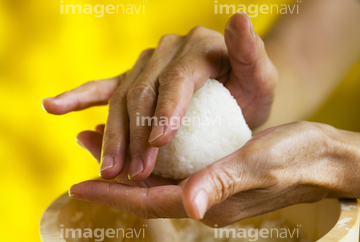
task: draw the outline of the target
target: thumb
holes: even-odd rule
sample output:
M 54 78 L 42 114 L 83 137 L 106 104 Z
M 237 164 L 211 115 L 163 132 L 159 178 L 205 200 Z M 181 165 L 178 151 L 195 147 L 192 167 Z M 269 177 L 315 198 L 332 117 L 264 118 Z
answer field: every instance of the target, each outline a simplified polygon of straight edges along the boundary
M 255 33 L 250 17 L 246 13 L 240 12 L 240 13 L 233 15 L 228 21 L 226 25 L 224 33 L 225 41 L 229 53 L 229 57 L 233 68 L 243 68 L 244 65 L 251 65 L 258 61 L 266 56 L 266 54 L 263 43 L 262 39 Z
M 225 38 L 225 42 L 228 49 L 231 68 L 230 78 L 225 86 L 230 90 L 233 96 L 237 99 L 238 103 L 241 107 L 245 107 L 243 111 L 244 116 L 247 122 L 252 129 L 262 124 L 268 117 L 273 98 L 273 94 L 277 81 L 277 70 L 267 55 L 263 41 L 255 32 L 250 17 L 245 13 L 239 13 L 232 16 L 226 25 L 224 34 Z
M 239 156 L 239 151 L 234 153 L 212 164 L 196 173 L 188 179 L 184 185 L 182 198 L 184 206 L 188 216 L 198 220 L 203 218 L 207 210 L 216 204 L 220 203 L 234 194 L 246 189 L 247 190 L 252 188 L 251 184 L 246 184 L 245 175 L 243 172 L 245 170 L 245 163 L 241 162 L 241 158 Z

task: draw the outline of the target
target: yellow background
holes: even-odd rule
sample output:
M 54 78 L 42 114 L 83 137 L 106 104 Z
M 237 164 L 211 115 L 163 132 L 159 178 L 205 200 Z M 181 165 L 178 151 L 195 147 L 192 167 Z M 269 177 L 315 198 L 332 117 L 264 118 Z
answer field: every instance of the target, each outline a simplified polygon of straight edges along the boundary
M 162 35 L 170 33 L 185 35 L 193 26 L 202 25 L 222 32 L 229 15 L 213 15 L 214 0 L 150 1 L 146 2 L 135 0 L 99 0 L 75 1 L 65 0 L 65 3 L 120 4 L 145 4 L 145 14 L 135 15 L 106 15 L 102 18 L 96 18 L 92 15 L 60 15 L 60 0 L 0 0 L 0 159 L 1 163 L 0 178 L 1 191 L 0 208 L 0 241 L 39 241 L 38 223 L 43 210 L 55 199 L 73 184 L 98 175 L 98 164 L 87 154 L 75 144 L 74 139 L 77 133 L 85 129 L 92 129 L 99 123 L 105 122 L 107 110 L 104 106 L 62 116 L 53 116 L 45 113 L 41 107 L 41 100 L 80 85 L 86 81 L 111 77 L 130 69 L 143 49 L 155 46 Z M 360 117 L 357 105 L 360 101 L 359 89 L 360 65 L 356 65 L 326 105 L 311 120 L 332 124 L 340 128 L 360 131 Z M 263 35 L 276 18 L 276 15 L 259 15 L 253 22 L 256 32 Z M 264 1 L 258 0 L 256 3 L 286 3 L 291 2 L 275 0 Z M 245 0 L 241 3 L 255 3 L 249 0 Z

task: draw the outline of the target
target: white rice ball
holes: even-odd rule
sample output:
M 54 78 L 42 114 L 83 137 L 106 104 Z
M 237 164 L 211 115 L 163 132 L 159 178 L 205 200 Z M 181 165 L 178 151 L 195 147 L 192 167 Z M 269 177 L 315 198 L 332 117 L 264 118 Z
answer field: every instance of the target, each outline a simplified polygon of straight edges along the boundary
M 166 178 L 179 179 L 183 179 L 189 177 L 197 171 L 226 156 L 237 150 L 242 146 L 250 139 L 252 134 L 244 119 L 240 108 L 237 103 L 228 90 L 218 81 L 209 79 L 200 89 L 195 92 L 188 108 L 186 115 L 182 120 L 180 128 L 173 139 L 167 144 L 159 149 L 157 160 L 153 173 Z

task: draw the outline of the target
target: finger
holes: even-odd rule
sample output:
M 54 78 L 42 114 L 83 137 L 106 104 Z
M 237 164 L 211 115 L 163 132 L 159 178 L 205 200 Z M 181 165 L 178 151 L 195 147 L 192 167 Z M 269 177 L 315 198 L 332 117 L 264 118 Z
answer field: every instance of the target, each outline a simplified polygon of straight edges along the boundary
M 232 15 L 226 26 L 224 35 L 229 54 L 229 58 L 231 65 L 231 71 L 229 80 L 225 84 L 235 98 L 240 106 L 243 107 L 243 114 L 250 128 L 255 128 L 265 121 L 268 117 L 273 98 L 273 92 L 277 82 L 277 70 L 271 61 L 268 57 L 262 40 L 254 31 L 250 17 L 244 13 Z
M 129 176 L 132 181 L 138 182 L 147 178 L 153 170 L 159 148 L 151 147 L 148 141 L 151 129 L 151 118 L 153 117 L 155 109 L 157 97 L 157 81 L 159 76 L 164 69 L 172 60 L 180 47 L 182 37 L 175 35 L 165 35 L 160 41 L 157 48 L 149 61 L 146 65 L 141 73 L 130 87 L 127 94 L 127 106 L 129 115 L 130 127 L 130 144 L 129 146 L 131 162 L 130 160 Z
M 129 162 L 130 160 L 128 156 L 126 158 L 126 163 L 125 161 L 124 167 L 120 174 L 115 178 L 115 182 L 116 181 L 119 183 L 131 186 L 138 187 L 147 187 L 147 185 L 142 182 L 143 183 L 139 183 L 139 184 L 134 182 L 129 179 L 128 178 L 128 173 L 130 162 Z
M 127 156 L 127 160 L 122 171 L 115 179 L 119 183 L 128 185 L 133 186 L 137 186 L 145 188 L 148 188 L 157 186 L 172 185 L 177 185 L 176 181 L 169 179 L 163 178 L 152 174 L 147 178 L 144 180 L 139 182 L 135 182 L 129 179 L 128 176 L 129 172 L 129 168 L 131 164 L 128 157 Z
M 128 174 L 130 162 L 126 162 L 123 170 L 120 175 L 115 178 L 116 181 L 122 184 L 130 185 L 131 186 L 138 186 L 144 188 L 149 188 L 157 186 L 174 185 L 178 184 L 177 183 L 177 182 L 173 180 L 160 177 L 157 176 L 152 174 L 147 178 L 144 180 L 140 182 L 133 182 L 132 180 L 128 179 Z
M 104 124 L 99 124 L 101 125 L 97 125 L 95 128 L 95 131 L 103 135 L 104 134 L 105 126 Z
M 119 175 L 123 169 L 128 148 L 129 124 L 127 106 L 127 92 L 130 85 L 139 75 L 152 55 L 154 51 L 152 48 L 142 53 L 131 71 L 129 72 L 124 80 L 116 90 L 109 102 L 109 108 L 107 121 L 105 127 L 103 142 L 100 170 L 101 177 L 105 179 L 112 179 Z
M 83 131 L 77 135 L 76 141 L 80 146 L 91 154 L 98 162 L 100 161 L 102 142 L 103 136 L 97 132 L 91 131 Z M 149 187 L 169 185 L 176 185 L 177 183 L 176 181 L 156 176 L 157 175 L 151 175 L 145 180 L 139 183 L 132 182 L 128 178 L 129 162 L 126 162 L 123 170 L 120 175 L 115 178 L 115 180 L 123 184 L 124 184 L 149 188 Z
M 224 44 L 224 40 L 220 33 L 214 31 L 209 33 L 208 29 L 199 27 L 194 29 L 188 36 L 190 44 L 184 47 L 175 59 L 162 73 L 159 78 L 159 92 L 155 114 L 155 117 L 159 122 L 155 122 L 150 135 L 149 142 L 152 146 L 159 147 L 168 143 L 176 133 L 180 126 L 181 121 L 186 112 L 194 92 L 198 89 L 210 78 L 215 78 L 224 75 L 225 70 L 229 69 L 223 61 L 224 57 L 228 54 Z M 222 46 L 222 47 L 210 49 L 202 46 L 201 47 L 192 49 L 191 44 L 195 43 L 202 38 L 203 32 L 211 39 L 214 46 Z M 165 124 L 159 120 L 166 120 Z
M 103 136 L 97 132 L 89 131 L 84 131 L 80 133 L 79 133 L 76 138 L 76 143 L 81 147 L 86 150 L 93 156 L 95 160 L 100 161 L 101 153 L 101 149 Z
M 181 195 L 182 189 L 178 186 L 164 186 L 149 188 L 132 187 L 116 183 L 111 183 L 99 181 L 87 181 L 72 186 L 69 191 L 69 196 L 76 199 L 85 200 L 105 206 L 111 207 L 118 210 L 129 212 L 137 216 L 144 218 L 183 218 L 187 217 L 181 201 Z
M 120 76 L 113 78 L 96 81 L 91 81 L 84 84 L 77 88 L 67 92 L 61 94 L 55 97 L 48 98 L 43 100 L 43 108 L 46 112 L 59 115 L 61 114 L 65 114 L 72 111 L 82 110 L 92 106 L 101 105 L 107 104 L 109 99 L 116 89 L 119 84 L 122 80 L 124 78 L 125 74 L 120 75 Z
M 77 135 L 76 141 L 79 145 L 80 146 L 87 151 L 99 162 L 100 162 L 101 154 L 101 150 L 103 137 L 100 133 L 92 131 L 83 131 Z M 123 170 L 120 175 L 119 175 L 114 179 L 117 181 L 123 184 L 134 186 L 136 186 L 149 187 L 145 184 L 138 184 L 131 181 L 127 178 L 128 171 L 129 167 L 129 162 L 126 162 Z
M 179 183 L 176 181 L 171 179 L 163 178 L 159 176 L 152 174 L 144 181 L 144 182 L 148 188 L 159 186 L 172 185 L 176 185 Z
M 183 197 L 183 203 L 189 217 L 199 220 L 203 218 L 207 210 L 214 205 L 222 202 L 229 197 L 239 192 L 262 187 L 261 187 L 266 176 L 261 174 L 261 169 L 257 168 L 258 172 L 252 179 L 248 179 L 250 173 L 252 173 L 251 167 L 257 165 L 255 163 L 248 165 L 246 161 L 246 156 L 242 154 L 241 150 L 240 150 L 224 158 L 201 170 L 190 177 L 184 186 Z

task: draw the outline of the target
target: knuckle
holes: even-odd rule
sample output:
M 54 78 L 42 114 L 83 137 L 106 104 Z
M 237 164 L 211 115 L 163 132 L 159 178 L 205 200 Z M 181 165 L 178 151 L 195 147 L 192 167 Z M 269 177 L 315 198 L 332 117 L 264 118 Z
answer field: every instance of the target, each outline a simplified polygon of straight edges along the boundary
M 110 129 L 106 129 L 106 131 L 104 137 L 104 154 L 108 152 L 106 150 L 112 143 L 113 142 L 117 141 L 119 136 L 118 137 L 118 133 L 113 131 Z
M 297 121 L 295 124 L 298 128 L 300 132 L 303 132 L 305 138 L 317 140 L 317 144 L 325 144 L 327 143 L 325 142 L 329 140 L 329 135 L 331 136 L 336 130 L 335 128 L 329 125 L 312 122 L 304 121 Z
M 186 90 L 187 93 L 192 95 L 194 88 L 194 82 L 188 76 L 184 70 L 185 68 L 177 66 L 172 66 L 167 69 L 160 75 L 159 80 L 159 93 L 162 97 L 158 100 L 157 107 L 164 113 L 171 113 L 175 110 L 179 110 L 179 103 L 183 103 L 181 99 L 180 101 L 178 95 L 174 95 L 174 93 L 184 92 Z M 184 94 L 181 98 L 185 98 Z M 180 113 L 180 115 L 184 115 L 184 113 Z
M 170 43 L 173 43 L 179 40 L 181 37 L 175 34 L 168 34 L 163 36 L 162 36 L 159 41 L 158 44 L 159 47 L 166 45 Z
M 253 167 L 257 164 L 262 163 L 262 160 L 265 156 L 275 162 L 276 161 L 278 161 L 278 157 L 281 152 L 278 151 L 282 149 L 283 149 L 279 143 L 273 142 L 263 142 L 262 140 L 258 140 L 255 136 L 255 139 L 251 140 L 250 139 L 249 145 L 245 145 L 240 149 L 242 150 L 239 154 L 241 155 L 240 160 L 242 160 L 246 166 Z M 270 128 L 269 130 L 271 136 L 275 131 L 277 127 L 274 127 Z M 270 129 L 274 130 L 270 132 Z
M 151 84 L 147 82 L 143 81 L 142 82 L 138 82 L 130 86 L 129 90 L 128 91 L 128 95 L 133 96 L 131 95 L 136 95 L 136 96 L 144 94 L 148 94 L 149 93 L 153 95 L 155 95 L 156 94 L 155 87 Z
M 299 121 L 293 122 L 297 125 L 300 126 L 304 126 L 309 122 L 301 120 Z
M 190 30 L 190 31 L 186 37 L 188 41 L 198 42 L 203 43 L 205 39 L 206 40 L 208 40 L 209 44 L 220 39 L 223 40 L 224 38 L 222 34 L 214 30 L 212 30 L 202 26 L 197 26 Z M 211 45 L 208 46 L 211 47 Z
M 142 217 L 144 219 L 148 219 L 157 218 L 157 216 L 155 211 L 152 207 L 151 204 L 151 199 L 149 199 L 150 195 L 149 190 L 148 188 L 147 191 L 144 195 L 143 197 L 142 206 L 140 210 L 140 217 Z
M 202 33 L 208 29 L 202 26 L 195 26 L 194 28 L 190 30 L 189 35 L 190 36 L 196 36 Z
M 185 88 L 190 92 L 194 91 L 195 84 L 197 81 L 197 73 L 195 68 L 189 63 L 187 59 L 183 58 L 185 59 L 180 59 L 173 65 L 166 68 L 164 72 L 160 74 L 159 81 L 159 89 L 166 90 L 170 89 L 174 90 L 174 85 L 177 85 L 178 87 Z
M 85 91 L 92 93 L 100 91 L 98 87 L 98 81 L 90 80 L 92 81 L 88 81 L 80 86 L 78 89 L 82 91 L 83 91 L 87 90 Z M 64 92 L 67 93 L 69 92 Z
M 233 169 L 223 169 L 220 171 L 210 173 L 210 184 L 211 182 L 213 188 L 216 195 L 216 201 L 222 202 L 223 201 L 236 192 L 236 185 L 235 181 L 239 179 L 237 177 L 232 170 Z
M 242 50 L 243 54 L 239 55 L 236 55 L 236 57 L 239 61 L 240 62 L 245 65 L 251 66 L 255 64 L 257 59 L 256 56 L 256 52 L 254 51 L 255 47 L 255 45 L 251 44 L 245 49 L 247 50 Z
M 311 131 L 311 128 L 314 128 L 313 124 L 311 122 L 300 120 L 301 121 L 297 121 L 293 123 L 300 131 L 306 131 L 310 129 Z
M 156 91 L 155 86 L 147 82 L 141 81 L 143 82 L 138 82 L 130 86 L 130 87 L 127 93 L 127 99 L 130 104 L 134 101 L 132 100 L 146 100 L 147 102 L 151 101 L 151 103 L 153 102 L 156 95 Z
M 266 156 L 271 158 L 272 161 L 273 159 L 273 163 L 278 162 L 279 162 L 279 158 L 278 160 L 279 154 L 279 149 L 283 149 L 282 148 L 279 144 L 274 145 L 276 144 L 271 144 L 267 147 L 265 147 L 266 149 Z
M 143 51 L 142 52 L 139 58 L 140 59 L 144 59 L 152 55 L 155 49 L 151 48 L 147 49 L 146 49 Z
M 168 67 L 163 73 L 162 72 L 159 78 L 159 85 L 162 86 L 166 85 L 167 83 L 171 83 L 175 82 L 184 81 L 186 80 L 184 72 L 179 66 L 170 66 L 172 67 Z
M 236 60 L 244 65 L 253 66 L 259 61 L 259 53 L 264 51 L 263 50 L 259 51 L 261 47 L 259 48 L 259 44 L 255 41 L 249 40 L 244 40 L 244 42 L 238 43 L 237 47 L 236 47 L 238 50 L 238 54 L 234 53 L 233 54 L 233 55 Z
M 92 80 L 83 84 L 82 87 L 86 89 L 88 92 L 93 93 L 94 96 L 98 97 L 98 99 L 104 99 L 103 91 L 99 88 L 99 81 L 96 81 Z

